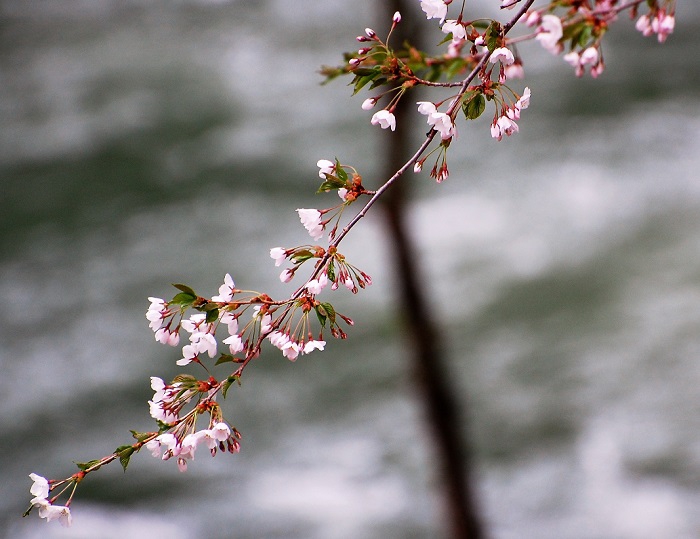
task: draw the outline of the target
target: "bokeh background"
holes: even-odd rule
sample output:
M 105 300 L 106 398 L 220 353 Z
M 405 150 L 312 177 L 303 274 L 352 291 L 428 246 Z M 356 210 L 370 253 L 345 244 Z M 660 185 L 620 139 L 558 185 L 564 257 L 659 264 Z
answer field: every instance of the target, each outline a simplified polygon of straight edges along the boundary
M 437 536 L 442 528 L 431 454 L 393 303 L 380 219 L 370 216 L 347 242 L 344 253 L 374 278 L 375 285 L 355 298 L 339 292 L 337 308 L 357 320 L 349 338 L 291 364 L 274 353 L 263 357 L 226 401 L 227 416 L 245 435 L 241 455 L 197 456 L 186 475 L 144 453 L 134 458 L 126 474 L 115 464 L 91 476 L 77 491 L 72 529 L 21 516 L 29 499 L 30 471 L 56 479 L 74 472 L 73 463 L 103 456 L 130 439 L 128 429 L 148 430 L 149 375 L 176 375 L 175 352 L 155 343 L 144 316 L 149 295 L 168 297 L 171 282 L 186 282 L 205 295 L 214 293 L 228 271 L 240 286 L 285 294 L 267 250 L 308 241 L 293 208 L 323 206 L 312 194 L 318 185 L 316 159 L 336 157 L 359 168 L 370 186 L 380 161 L 377 132 L 343 81 L 320 87 L 319 65 L 336 63 L 368 24 L 384 30 L 375 2 L 330 0 L 197 1 L 193 0 L 0 1 L 0 387 L 3 405 L 0 417 L 0 535 L 10 539 L 147 537 L 194 538 L 424 538 Z M 466 411 L 464 434 L 474 449 L 479 505 L 493 539 L 687 539 L 700 536 L 700 67 L 700 5 L 679 1 L 676 31 L 663 46 L 636 33 L 631 21 L 620 20 L 604 46 L 607 70 L 599 80 L 576 79 L 570 67 L 533 44 L 520 46 L 528 77 L 514 88 L 532 87 L 532 105 L 522 117 L 520 134 L 498 143 L 489 138 L 487 119 L 463 126 L 450 151 L 451 178 L 439 187 L 424 174 L 411 177 L 416 195 L 410 209 L 428 289 L 446 335 L 451 377 Z M 496 14 L 497 0 L 468 3 L 482 14 Z

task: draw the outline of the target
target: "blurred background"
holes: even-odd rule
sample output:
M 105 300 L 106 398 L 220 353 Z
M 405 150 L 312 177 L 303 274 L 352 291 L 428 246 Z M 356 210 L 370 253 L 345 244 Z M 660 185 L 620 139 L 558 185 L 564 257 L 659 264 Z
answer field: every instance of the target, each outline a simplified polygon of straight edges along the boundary
M 21 515 L 29 502 L 30 471 L 55 479 L 74 473 L 73 462 L 99 458 L 130 439 L 129 429 L 150 430 L 148 376 L 174 377 L 177 352 L 156 343 L 144 317 L 149 295 L 171 297 L 173 282 L 184 282 L 211 296 L 229 271 L 239 287 L 286 294 L 268 251 L 309 241 L 293 209 L 323 206 L 315 162 L 336 157 L 359 168 L 370 188 L 380 163 L 377 132 L 343 80 L 320 87 L 319 66 L 337 63 L 368 24 L 385 34 L 389 21 L 376 21 L 377 2 L 329 0 L 206 1 L 202 0 L 1 0 L 0 5 L 0 241 L 0 383 L 4 407 L 0 419 L 0 536 L 13 539 L 160 536 L 183 538 L 426 538 L 440 535 L 441 517 L 431 454 L 403 347 L 380 220 L 370 214 L 342 251 L 376 283 L 356 297 L 340 292 L 332 297 L 337 308 L 357 321 L 348 338 L 291 364 L 273 352 L 254 365 L 225 402 L 226 417 L 244 434 L 240 455 L 197 456 L 186 474 L 144 452 L 134 458 L 125 475 L 117 463 L 91 476 L 77 491 L 72 529 Z M 641 35 L 623 18 L 603 45 L 607 68 L 600 80 L 576 79 L 570 66 L 533 44 L 521 46 L 527 77 L 513 88 L 532 87 L 532 106 L 522 115 L 520 134 L 497 143 L 488 136 L 488 116 L 464 126 L 450 149 L 450 179 L 438 186 L 425 174 L 410 176 L 416 195 L 409 211 L 430 295 L 447 340 L 450 375 L 468 414 L 463 430 L 474 451 L 479 509 L 493 539 L 686 539 L 700 536 L 700 111 L 700 4 L 679 1 L 676 31 L 663 46 Z M 468 3 L 480 15 L 497 15 L 497 0 Z

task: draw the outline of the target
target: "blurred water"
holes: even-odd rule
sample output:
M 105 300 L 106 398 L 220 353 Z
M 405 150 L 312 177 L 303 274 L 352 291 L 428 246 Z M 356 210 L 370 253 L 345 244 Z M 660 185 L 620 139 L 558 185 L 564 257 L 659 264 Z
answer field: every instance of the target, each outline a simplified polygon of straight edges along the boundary
M 0 450 L 2 526 L 6 537 L 105 538 L 152 534 L 174 537 L 433 537 L 439 532 L 440 516 L 427 446 L 391 306 L 382 234 L 371 216 L 345 248 L 350 259 L 371 274 L 377 284 L 357 298 L 338 297 L 338 306 L 358 321 L 348 341 L 331 343 L 327 352 L 290 364 L 273 355 L 256 365 L 227 405 L 227 415 L 245 435 L 240 456 L 196 459 L 185 476 L 144 454 L 134 459 L 127 473 L 107 468 L 81 486 L 74 505 L 75 525 L 68 531 L 35 518 L 19 520 L 28 497 L 29 471 L 59 478 L 71 472 L 71 461 L 99 457 L 128 440 L 128 429 L 147 430 L 148 375 L 175 375 L 174 356 L 155 344 L 143 317 L 147 295 L 169 295 L 168 282 L 185 282 L 212 293 L 228 270 L 242 286 L 285 292 L 267 255 L 269 247 L 306 241 L 292 208 L 307 206 L 316 182 L 315 160 L 336 155 L 371 176 L 375 133 L 341 82 L 321 88 L 314 73 L 320 63 L 335 63 L 371 18 L 372 2 L 285 2 L 5 2 L 0 5 L 0 201 L 0 291 L 7 307 L 0 312 L 0 388 L 4 396 Z M 533 99 L 518 136 L 497 144 L 486 135 L 486 122 L 462 131 L 450 155 L 452 178 L 438 187 L 422 175 L 412 221 L 451 352 L 453 377 L 470 412 L 482 507 L 494 538 L 679 539 L 700 536 L 700 409 L 698 387 L 700 268 L 700 126 L 697 53 L 700 10 L 694 3 L 679 3 L 677 31 L 663 47 L 640 37 L 625 22 L 605 50 L 608 72 L 598 81 L 576 80 L 563 62 L 554 65 L 538 47 L 524 47 Z

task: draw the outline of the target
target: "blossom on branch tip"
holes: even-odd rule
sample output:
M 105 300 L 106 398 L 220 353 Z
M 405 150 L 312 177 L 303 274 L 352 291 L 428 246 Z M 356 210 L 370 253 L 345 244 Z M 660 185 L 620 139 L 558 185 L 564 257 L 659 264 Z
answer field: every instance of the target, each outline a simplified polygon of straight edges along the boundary
M 563 35 L 563 29 L 560 18 L 554 15 L 548 14 L 543 16 L 542 17 L 535 38 L 544 48 L 553 54 L 558 54 L 561 50 L 561 46 L 559 42 Z
M 321 214 L 319 210 L 315 209 L 306 209 L 302 208 L 296 210 L 299 216 L 301 222 L 313 239 L 316 240 L 320 239 L 323 235 L 323 226 L 321 222 Z
M 379 125 L 383 129 L 389 128 L 393 131 L 395 131 L 396 125 L 396 120 L 394 114 L 385 109 L 375 113 L 371 120 L 371 125 Z
M 34 473 L 30 473 L 29 476 L 33 482 L 29 492 L 37 498 L 47 498 L 50 490 L 49 481 L 45 478 L 39 475 Z
M 317 166 L 319 167 L 319 178 L 324 179 L 327 174 L 332 174 L 335 168 L 335 163 L 329 160 L 322 159 L 317 162 Z
M 325 346 L 326 342 L 321 340 L 309 340 L 304 346 L 303 350 L 303 354 L 309 354 L 314 350 L 318 350 L 323 351 Z
M 437 112 L 436 106 L 431 102 L 417 102 L 419 113 L 427 116 L 427 123 L 432 126 L 434 130 L 440 132 L 442 140 L 446 140 L 456 135 L 456 128 L 453 123 L 451 117 L 445 113 Z
M 363 101 L 363 102 L 361 106 L 362 110 L 370 110 L 375 106 L 377 102 L 375 98 L 368 98 Z
M 505 66 L 513 64 L 515 60 L 513 53 L 509 49 L 505 47 L 500 47 L 495 49 L 489 59 L 490 63 L 495 63 L 499 61 Z
M 231 354 L 235 354 L 244 350 L 245 346 L 240 335 L 235 334 L 221 341 L 225 344 L 229 344 L 229 349 Z
M 427 19 L 439 18 L 441 23 L 443 23 L 446 17 L 448 8 L 443 0 L 421 0 L 421 8 L 426 15 Z
M 69 507 L 65 506 L 52 505 L 48 500 L 44 499 L 33 499 L 33 505 L 39 508 L 39 516 L 42 518 L 46 518 L 47 522 L 58 519 L 60 524 L 65 527 L 70 527 L 72 523 L 72 518 Z
M 442 31 L 447 34 L 452 33 L 453 38 L 462 40 L 466 39 L 466 27 L 461 23 L 456 20 L 446 20 L 442 27 Z
M 293 278 L 294 274 L 291 270 L 287 269 L 286 269 L 282 271 L 279 277 L 281 282 L 286 283 L 288 283 Z
M 320 293 L 328 284 L 328 279 L 326 274 L 322 273 L 317 279 L 313 279 L 308 282 L 305 286 L 306 290 L 311 294 L 315 295 Z
M 286 250 L 280 247 L 276 247 L 271 249 L 270 250 L 270 256 L 275 262 L 275 267 L 279 267 L 286 258 Z
M 235 287 L 234 281 L 233 280 L 229 273 L 227 273 L 224 279 L 224 283 L 219 287 L 219 291 L 218 295 L 212 296 L 211 300 L 214 302 L 227 302 L 231 301 Z

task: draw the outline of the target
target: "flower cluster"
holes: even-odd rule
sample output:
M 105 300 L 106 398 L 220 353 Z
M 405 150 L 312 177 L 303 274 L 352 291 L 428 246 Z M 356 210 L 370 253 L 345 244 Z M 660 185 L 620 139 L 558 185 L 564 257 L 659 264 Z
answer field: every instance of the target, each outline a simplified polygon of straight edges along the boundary
M 187 461 L 194 459 L 195 451 L 200 444 L 204 444 L 209 450 L 211 455 L 215 456 L 218 449 L 223 452 L 236 453 L 240 452 L 240 435 L 236 429 L 223 422 L 215 422 L 209 428 L 188 433 L 183 436 L 181 432 L 164 432 L 145 444 L 146 447 L 154 457 L 166 460 L 176 458 L 178 469 L 182 472 L 187 471 Z
M 30 502 L 31 505 L 26 514 L 33 508 L 38 508 L 40 518 L 44 518 L 49 522 L 53 520 L 58 520 L 62 526 L 67 527 L 71 526 L 72 522 L 72 517 L 68 506 L 70 502 L 63 506 L 54 504 L 48 498 L 51 487 L 50 482 L 45 478 L 32 472 L 29 476 L 33 482 L 29 492 L 34 496 Z
M 675 17 L 672 11 L 670 14 L 666 9 L 661 8 L 646 14 L 641 15 L 636 22 L 636 29 L 641 32 L 644 36 L 648 36 L 656 34 L 659 43 L 664 43 L 669 34 L 673 33 L 675 26 Z
M 500 141 L 504 135 L 509 136 L 520 131 L 516 121 L 520 119 L 520 111 L 528 108 L 531 94 L 530 89 L 526 87 L 522 96 L 512 105 L 501 110 L 501 116 L 495 117 L 491 125 L 491 136 Z

